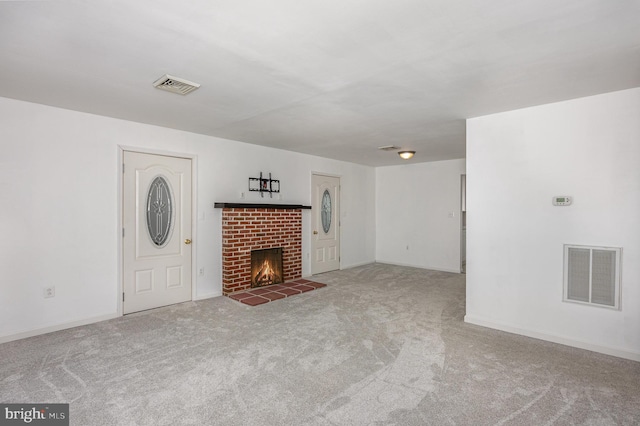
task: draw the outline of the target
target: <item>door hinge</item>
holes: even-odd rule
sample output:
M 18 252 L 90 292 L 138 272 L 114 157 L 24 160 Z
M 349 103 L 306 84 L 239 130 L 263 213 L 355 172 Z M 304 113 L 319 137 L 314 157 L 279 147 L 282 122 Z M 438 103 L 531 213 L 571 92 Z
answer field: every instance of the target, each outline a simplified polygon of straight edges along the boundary
M 122 173 L 125 173 L 125 165 L 123 162 L 122 169 Z
M 122 231 L 122 237 L 125 237 L 125 229 L 123 226 Z
M 122 300 L 124 303 L 125 299 L 125 294 L 123 291 L 122 296 Z

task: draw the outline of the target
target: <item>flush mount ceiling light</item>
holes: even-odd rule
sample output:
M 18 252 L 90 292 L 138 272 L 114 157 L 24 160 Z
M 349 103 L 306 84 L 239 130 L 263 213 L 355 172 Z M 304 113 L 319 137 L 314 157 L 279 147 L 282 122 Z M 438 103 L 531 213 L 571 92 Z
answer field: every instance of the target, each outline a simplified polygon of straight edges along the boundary
M 415 152 L 416 151 L 400 151 L 398 153 L 401 158 L 406 160 L 411 158 L 414 156 Z
M 185 95 L 199 88 L 200 84 L 196 83 L 180 78 L 166 74 L 160 78 L 153 83 L 153 86 L 159 89 L 183 95 Z

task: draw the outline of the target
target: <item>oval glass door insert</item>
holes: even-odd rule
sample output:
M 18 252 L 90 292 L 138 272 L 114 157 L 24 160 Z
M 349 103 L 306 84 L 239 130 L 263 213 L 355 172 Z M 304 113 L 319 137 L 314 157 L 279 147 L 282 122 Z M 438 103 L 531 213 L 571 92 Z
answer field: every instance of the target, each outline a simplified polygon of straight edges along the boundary
M 331 197 L 328 189 L 325 189 L 322 197 L 321 208 L 321 218 L 323 230 L 325 234 L 329 233 L 331 225 L 332 211 L 332 206 Z
M 172 231 L 173 217 L 173 197 L 168 181 L 162 176 L 156 176 L 151 184 L 147 196 L 147 205 L 146 210 L 147 226 L 150 237 L 154 244 L 159 247 L 163 246 L 167 241 Z

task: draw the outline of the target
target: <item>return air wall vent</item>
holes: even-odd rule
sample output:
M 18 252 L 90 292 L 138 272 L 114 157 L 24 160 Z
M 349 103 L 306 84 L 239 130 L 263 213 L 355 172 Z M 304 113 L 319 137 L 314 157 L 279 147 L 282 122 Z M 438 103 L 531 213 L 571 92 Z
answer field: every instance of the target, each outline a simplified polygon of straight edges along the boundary
M 166 74 L 154 82 L 153 86 L 159 89 L 183 95 L 185 95 L 199 88 L 200 84 Z
M 620 280 L 621 248 L 569 245 L 564 245 L 564 301 L 580 303 L 612 308 L 620 310 Z

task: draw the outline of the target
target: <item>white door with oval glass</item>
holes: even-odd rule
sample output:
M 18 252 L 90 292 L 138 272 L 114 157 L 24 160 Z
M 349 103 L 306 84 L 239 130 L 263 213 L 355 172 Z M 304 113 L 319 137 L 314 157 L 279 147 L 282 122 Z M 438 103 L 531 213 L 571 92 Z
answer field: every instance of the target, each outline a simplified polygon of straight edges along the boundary
M 123 170 L 123 314 L 130 313 L 192 300 L 191 229 L 191 159 L 125 151 Z
M 312 209 L 312 225 L 313 231 L 311 249 L 312 254 L 311 269 L 312 274 L 316 274 L 339 269 L 340 265 L 340 239 L 339 206 L 340 181 L 338 177 L 319 175 L 313 174 L 312 181 L 313 204 Z

